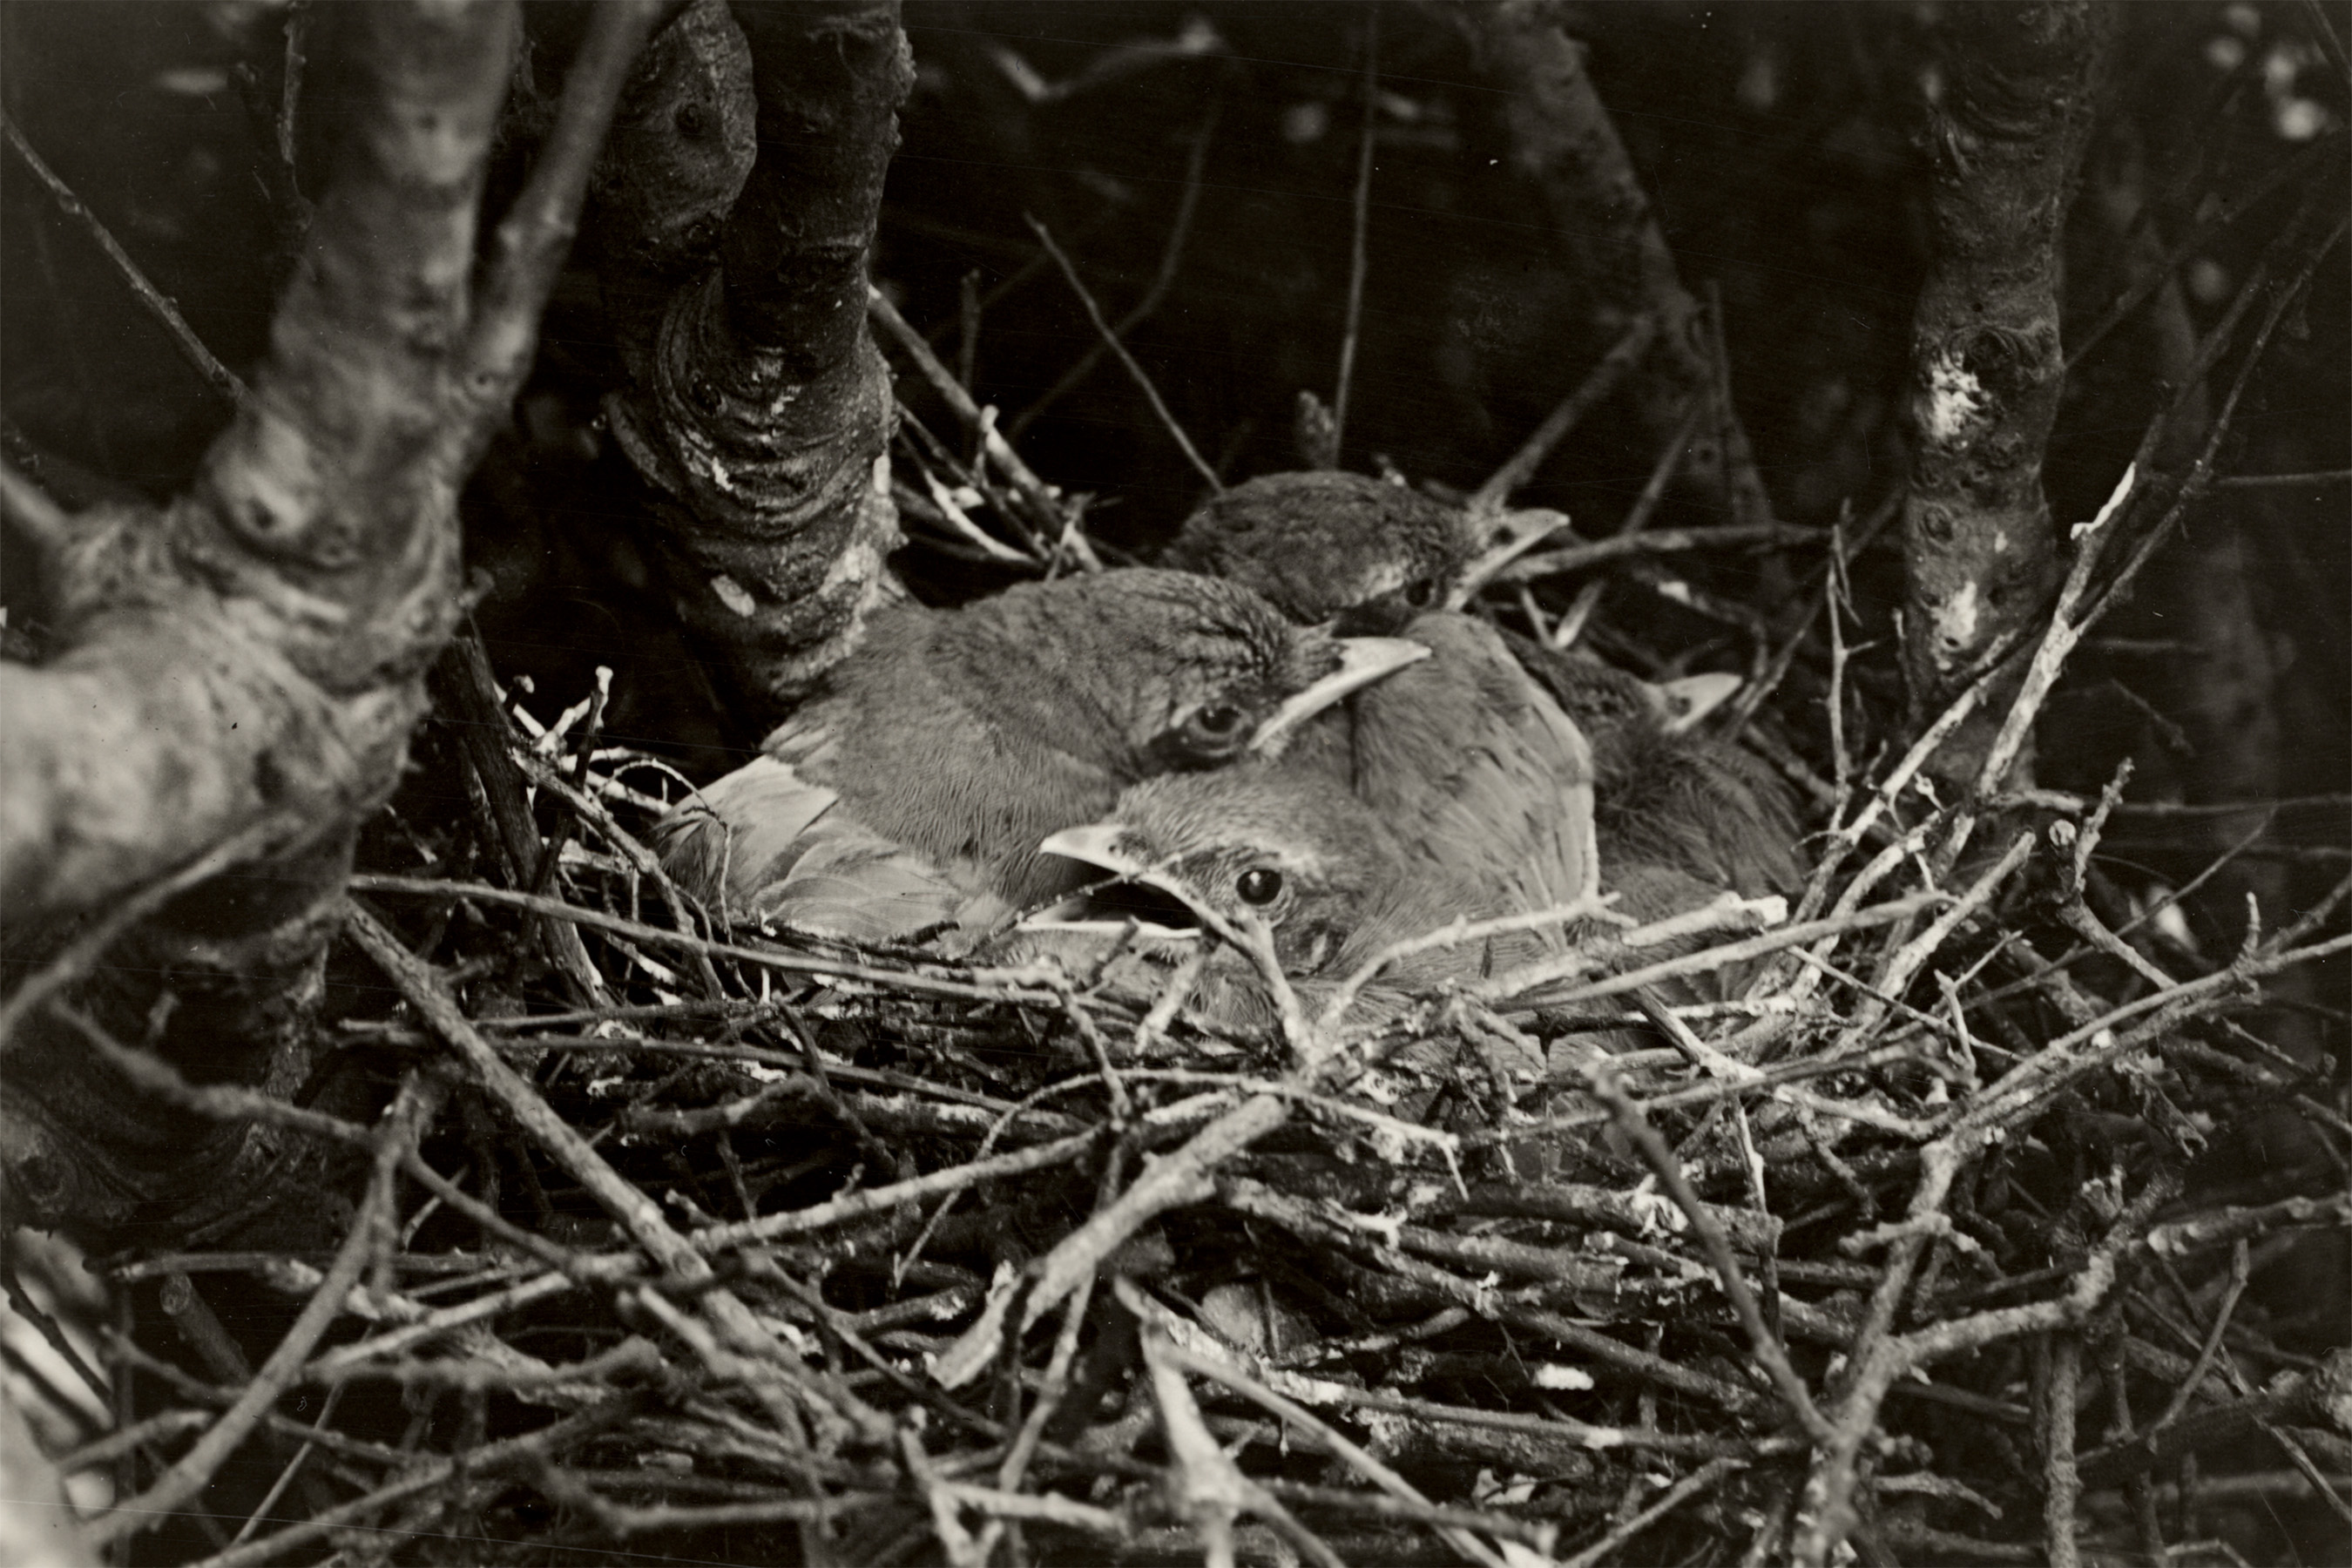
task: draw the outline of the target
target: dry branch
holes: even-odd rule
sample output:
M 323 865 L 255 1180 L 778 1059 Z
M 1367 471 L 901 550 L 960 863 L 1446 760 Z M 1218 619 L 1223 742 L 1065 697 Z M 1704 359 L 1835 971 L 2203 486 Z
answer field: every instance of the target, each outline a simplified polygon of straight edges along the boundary
M 1566 36 L 1541 0 L 1499 0 L 1462 8 L 1478 69 L 1508 97 L 1503 113 L 1511 135 L 1513 166 L 1539 194 L 1554 244 L 1581 287 L 1594 294 L 1603 328 L 1627 333 L 1596 373 L 1596 381 L 1630 363 L 1639 415 L 1656 447 L 1674 440 L 1690 409 L 1717 407 L 1719 389 L 1702 307 L 1682 280 L 1656 214 L 1586 68 L 1586 47 Z M 1736 413 L 1725 406 L 1692 444 L 1682 474 L 1738 525 L 1759 526 L 1771 522 L 1774 511 Z M 1542 449 L 1530 441 L 1530 451 L 1515 461 L 1512 480 L 1524 483 Z M 1563 424 L 1585 405 L 1580 392 L 1554 418 Z M 1639 336 L 1644 322 L 1654 324 L 1654 344 Z

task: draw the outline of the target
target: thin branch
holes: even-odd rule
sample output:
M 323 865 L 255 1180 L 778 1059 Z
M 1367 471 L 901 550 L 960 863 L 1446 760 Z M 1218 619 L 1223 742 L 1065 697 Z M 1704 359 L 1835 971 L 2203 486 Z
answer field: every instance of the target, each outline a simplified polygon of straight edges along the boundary
M 1829 1441 L 1833 1432 L 1789 1359 L 1786 1350 L 1768 1326 L 1722 1229 L 1691 1184 L 1680 1161 L 1647 1121 L 1604 1059 L 1588 1070 L 1587 1080 L 1593 1093 L 1613 1111 L 1619 1130 L 1632 1142 L 1693 1226 L 1757 1358 L 1799 1424 L 1817 1442 Z
M 1341 448 L 1350 403 L 1368 263 L 1367 239 L 1377 116 L 1380 10 L 1376 3 L 1367 12 L 1362 90 L 1364 101 L 1353 202 L 1349 278 L 1342 342 L 1332 406 L 1328 451 L 1335 464 Z
M 235 404 L 243 405 L 250 395 L 246 384 L 217 359 L 192 330 L 173 301 L 153 286 L 109 230 L 37 153 L 11 118 L 0 112 L 0 127 L 7 142 L 67 216 L 99 247 L 142 306 L 162 326 L 184 361 L 206 384 Z
M 1174 282 L 1194 221 L 1202 187 L 1206 156 L 1222 114 L 1223 98 L 1213 99 L 1188 156 L 1184 186 L 1159 268 L 1140 300 L 1118 321 L 1112 331 L 1121 341 L 1157 311 Z M 1036 419 L 1088 377 L 1110 350 L 1097 342 L 1046 391 L 1014 417 L 1006 427 L 1007 437 L 1017 440 Z M 1040 268 L 1053 258 L 1042 247 L 1033 265 Z M 977 384 L 968 374 L 964 384 Z
M 1557 444 L 1641 362 L 1657 334 L 1658 323 L 1654 312 L 1641 315 L 1580 383 L 1551 413 L 1517 449 L 1471 497 L 1466 507 L 1474 518 L 1498 513 L 1508 498 L 1530 480 Z
M 460 445 L 462 468 L 488 446 L 534 358 L 545 303 L 573 242 L 589 178 L 637 56 L 664 8 L 663 0 L 606 0 L 592 9 L 587 37 L 567 75 L 554 123 L 520 196 L 495 232 L 484 280 L 476 299 L 463 369 L 469 417 L 453 423 L 450 438 Z
M 404 1087 L 379 1125 L 373 1173 L 366 1195 L 334 1260 L 289 1331 L 234 1405 L 168 1470 L 139 1496 L 121 1500 L 85 1528 L 89 1540 L 100 1547 L 154 1526 L 197 1496 L 279 1398 L 294 1383 L 317 1343 L 346 1308 L 346 1298 L 370 1259 L 392 1210 L 394 1176 L 404 1147 L 415 1137 L 437 1102 L 438 1093 L 422 1089 L 414 1077 Z
M 1030 521 L 1052 535 L 1063 535 L 1071 521 L 1055 491 L 1026 464 L 995 426 L 992 411 L 984 411 L 941 362 L 924 339 L 878 289 L 868 287 L 867 313 L 913 361 L 920 373 L 965 425 L 980 436 L 983 455 L 1004 473 L 1030 513 Z M 1048 552 L 1033 536 L 1024 540 L 1041 559 Z M 1094 561 L 1090 550 L 1081 555 L 1082 563 Z M 1021 519 L 1009 519 L 1019 528 Z
M 1496 572 L 1494 581 L 1504 584 L 1538 581 L 1622 559 L 1734 546 L 1782 546 L 1812 548 L 1828 542 L 1828 531 L 1805 525 L 1773 523 L 1621 532 L 1600 540 L 1582 542 L 1519 559 Z
M 1103 316 L 1097 303 L 1045 225 L 1032 216 L 1026 220 L 1077 296 L 1092 325 L 1146 397 L 1156 416 L 1213 492 L 1223 493 L 1224 487 L 1213 468 L 1203 458 L 1166 405 L 1156 386 Z
M 2221 490 L 2283 489 L 2340 483 L 2352 479 L 2352 468 L 2305 472 L 2230 476 L 2214 480 L 2210 488 Z

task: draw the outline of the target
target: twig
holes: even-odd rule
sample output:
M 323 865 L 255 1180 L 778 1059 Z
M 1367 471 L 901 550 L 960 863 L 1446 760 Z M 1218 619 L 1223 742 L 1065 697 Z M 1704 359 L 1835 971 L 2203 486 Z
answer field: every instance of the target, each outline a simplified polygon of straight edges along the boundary
M 1625 558 L 1743 545 L 1814 546 L 1827 542 L 1828 534 L 1822 530 L 1799 524 L 1777 523 L 1663 530 L 1618 534 L 1525 557 L 1496 573 L 1494 580 L 1506 584 L 1537 581 Z
M 1746 1468 L 1741 1461 L 1725 1458 L 1713 1459 L 1667 1490 L 1647 1508 L 1612 1529 L 1598 1542 L 1559 1563 L 1561 1568 L 1594 1568 L 1617 1548 L 1696 1495 L 1707 1491 L 1731 1472 Z
M 1352 205 L 1350 265 L 1342 342 L 1331 410 L 1328 453 L 1334 464 L 1339 461 L 1349 410 L 1368 263 L 1367 241 L 1377 114 L 1380 31 L 1380 9 L 1377 3 L 1367 9 L 1362 85 L 1363 105 L 1358 163 Z
M 282 1340 L 234 1405 L 173 1467 L 138 1496 L 121 1500 L 85 1528 L 90 1542 L 100 1546 L 152 1527 L 199 1494 L 299 1373 L 316 1344 L 345 1308 L 345 1299 L 373 1255 L 381 1225 L 390 1217 L 399 1158 L 404 1146 L 415 1136 L 437 1103 L 438 1093 L 411 1076 L 385 1112 L 377 1133 L 374 1169 L 366 1195 L 332 1264 Z
M 1044 224 L 1032 216 L 1025 219 L 1077 296 L 1095 329 L 1147 399 L 1155 415 L 1213 492 L 1222 493 L 1224 487 L 1213 468 L 1205 461 L 1164 402 L 1154 384 L 1104 318 L 1097 302 Z
M 1059 998 L 1050 990 L 1015 985 L 1000 987 L 950 980 L 911 970 L 894 970 L 847 961 L 715 941 L 687 932 L 657 927 L 552 899 L 481 884 L 388 875 L 354 874 L 347 884 L 352 891 L 460 899 L 473 902 L 496 904 L 572 921 L 656 947 L 672 947 L 790 973 L 830 977 L 936 995 L 979 1001 L 1018 1002 L 1056 1006 Z
M 1658 323 L 1654 312 L 1639 316 L 1587 376 L 1545 419 L 1513 455 L 1475 491 L 1466 505 L 1473 518 L 1488 518 L 1498 512 L 1511 495 L 1528 482 L 1558 443 L 1638 364 L 1657 334 Z
M 1788 1358 L 1786 1350 L 1768 1327 L 1720 1226 L 1700 1199 L 1672 1150 L 1649 1124 L 1604 1058 L 1588 1069 L 1587 1080 L 1595 1095 L 1612 1110 L 1619 1128 L 1637 1149 L 1690 1222 L 1758 1358 L 1792 1415 L 1816 1442 L 1829 1441 L 1832 1431 Z
M 2132 582 L 2210 482 L 2211 465 L 2230 430 L 2236 407 L 2261 362 L 2270 340 L 2298 297 L 2308 287 L 2322 260 L 2342 240 L 2352 219 L 2338 219 L 2322 240 L 2308 250 L 2293 276 L 2279 288 L 2210 426 L 2204 444 L 2165 514 L 2137 542 L 2133 552 L 2081 616 L 2079 631 L 2085 632 L 2128 596 Z M 2200 353 L 2197 372 L 2201 378 L 2232 337 L 2240 305 L 2233 301 L 2232 310 L 2215 327 Z M 2251 300 L 2251 284 L 2240 300 Z
M 2133 1475 L 2171 1464 L 2200 1448 L 2243 1436 L 2263 1425 L 2295 1426 L 2315 1419 L 2331 1400 L 2340 1400 L 2352 1385 L 2352 1352 L 2338 1348 L 2317 1368 L 2229 1404 L 2208 1406 L 2186 1413 L 2163 1429 L 2144 1428 L 2132 1440 L 2110 1445 L 2084 1457 L 2081 1464 L 2084 1484 L 2095 1488 L 2115 1485 Z
M 490 1443 L 459 1457 L 417 1464 L 386 1484 L 280 1531 L 200 1560 L 188 1568 L 254 1568 L 301 1545 L 350 1526 L 399 1501 L 440 1488 L 460 1474 L 472 1478 L 501 1474 L 614 1425 L 641 1408 L 641 1396 L 626 1392 L 535 1432 Z M 299 1434 L 304 1428 L 289 1422 Z
M 1647 479 L 1612 536 L 1595 545 L 1613 545 L 1622 550 L 1631 550 L 1633 541 L 1643 532 L 1664 496 L 1668 483 L 1681 466 L 1709 404 L 1695 399 L 1684 420 L 1661 451 Z M 1563 616 L 1563 637 L 1570 638 L 1580 630 L 1598 604 L 1607 584 L 1598 578 L 1581 586 Z M 1541 559 L 1555 563 L 1552 570 L 1564 571 L 1556 563 L 1577 553 L 1573 551 L 1561 551 Z
M 881 326 L 915 363 L 919 371 L 969 428 L 979 434 L 983 455 L 1004 473 L 1030 513 L 1030 521 L 1054 537 L 1065 533 L 1069 519 L 1056 493 L 1029 467 L 922 338 L 879 289 L 869 286 L 867 302 L 869 318 Z M 1040 560 L 1046 558 L 1047 551 L 1033 534 L 1023 541 Z M 1081 550 L 1079 561 L 1090 570 L 1099 568 L 1090 550 Z M 1008 517 L 1016 528 L 1022 527 L 1019 517 Z
M 992 1181 L 1076 1160 L 1097 1143 L 1099 1135 L 1093 1129 L 1080 1134 L 885 1186 L 870 1188 L 812 1206 L 699 1229 L 693 1236 L 696 1245 L 713 1251 L 743 1244 L 821 1229 Z
M 1174 1341 L 1162 1328 L 1161 1352 L 1165 1359 L 1185 1371 L 1217 1383 L 1326 1442 L 1344 1460 L 1391 1495 L 1425 1505 L 1429 1500 L 1402 1477 L 1303 1406 L 1221 1361 L 1199 1353 Z M 1501 1568 L 1500 1560 L 1475 1538 L 1457 1529 L 1441 1526 L 1438 1532 L 1473 1561 Z M 1114 1282 L 1124 1305 L 1156 1328 L 1165 1313 L 1124 1279 Z
M 275 814 L 231 836 L 176 870 L 119 900 L 37 972 L 17 987 L 0 1006 L 0 1058 L 18 1043 L 19 1028 L 37 1008 L 88 976 L 122 935 L 183 893 L 226 871 L 290 842 L 308 824 L 294 816 Z
M 2153 1425 L 2152 1429 L 2160 1429 L 2170 1425 L 2183 1414 L 2221 1352 L 2223 1335 L 2250 1279 L 2250 1255 L 2246 1240 L 2242 1237 L 2234 1243 L 2225 1294 L 2216 1307 L 2207 1335 L 2188 1374 L 2183 1378 L 2162 1415 Z
M 2352 479 L 2352 468 L 2306 472 L 2230 476 L 2214 480 L 2210 489 L 2224 490 L 2294 488 L 2342 482 Z
M 2049 1347 L 2051 1372 L 2046 1391 L 2042 1442 L 2045 1457 L 2044 1548 L 2051 1568 L 2078 1568 L 2080 1557 L 2075 1537 L 2075 1511 L 2082 1488 L 2075 1457 L 2075 1407 L 2078 1396 L 2081 1342 L 2076 1334 L 2062 1331 Z
M 170 1063 L 152 1052 L 131 1048 L 116 1040 L 92 1020 L 66 1003 L 51 1001 L 52 1014 L 80 1033 L 88 1043 L 137 1089 L 196 1113 L 224 1121 L 253 1120 L 288 1128 L 353 1147 L 373 1148 L 373 1137 L 362 1124 L 282 1101 L 260 1091 L 234 1085 L 196 1085 L 189 1082 Z
M 1214 1192 L 1213 1174 L 1216 1167 L 1288 1120 L 1288 1109 L 1280 1096 L 1255 1096 L 1204 1127 L 1178 1150 L 1154 1162 L 1116 1202 L 1102 1207 L 1026 1270 L 1020 1282 L 1025 1285 L 1017 1332 L 1024 1331 L 1067 1295 L 1138 1228 L 1164 1212 L 1204 1200 Z M 957 1388 L 975 1377 L 995 1353 L 1004 1306 L 1015 1286 L 1010 1283 L 991 1295 L 994 1312 L 988 1312 L 936 1361 L 933 1373 L 945 1387 Z
M 887 1432 L 889 1421 L 834 1378 L 807 1370 L 785 1352 L 730 1289 L 711 1285 L 715 1274 L 706 1257 L 667 1222 L 654 1200 L 620 1176 L 583 1136 L 555 1114 L 533 1087 L 512 1070 L 464 1016 L 439 976 L 403 948 L 388 931 L 359 906 L 346 904 L 346 930 L 436 1033 L 462 1058 L 476 1081 L 613 1216 L 664 1271 L 688 1286 L 711 1286 L 700 1299 L 701 1306 L 736 1347 L 778 1371 L 800 1396 L 830 1404 L 870 1432 Z
M 492 236 L 458 375 L 466 414 L 448 422 L 449 437 L 460 451 L 456 471 L 467 472 L 506 421 L 516 393 L 534 361 L 545 304 L 573 242 L 589 178 L 634 63 L 664 7 L 662 0 L 608 0 L 592 11 L 585 39 L 566 74 L 555 120 L 522 191 Z
M 243 405 L 251 395 L 244 382 L 221 363 L 189 326 L 173 301 L 158 290 L 101 222 L 36 152 L 11 117 L 0 113 L 0 127 L 8 143 L 70 220 L 79 225 L 101 251 L 143 308 L 161 325 L 186 363 L 206 384 L 235 404 Z
M 1117 322 L 1113 333 L 1121 340 L 1158 311 L 1175 279 L 1198 209 L 1207 153 L 1222 114 L 1223 98 L 1213 98 L 1189 154 L 1182 194 L 1160 266 L 1140 300 Z M 1006 426 L 1007 437 L 1016 441 L 1036 419 L 1088 377 L 1109 351 L 1102 342 L 1091 344 L 1086 353 L 1045 392 L 1021 411 Z M 1031 265 L 1042 268 L 1052 258 L 1041 248 Z M 967 373 L 963 384 L 976 384 Z M 1082 241 L 1089 231 L 1082 230 L 1078 237 Z
M 2236 193 L 2221 210 L 2182 238 L 2119 298 L 2095 323 L 2079 332 L 2070 333 L 2065 369 L 2071 374 L 2097 345 L 2175 274 L 2181 262 L 2255 209 L 2273 193 L 2315 164 L 2335 155 L 2335 147 L 2322 142 L 2273 166 L 2242 193 Z
M 1559 976 L 1580 974 L 1591 961 L 1578 952 L 1539 961 L 1465 989 L 1465 995 L 1489 1002 L 1513 1001 L 1514 1007 L 1556 1007 L 1637 990 L 1685 975 L 1729 966 L 1786 948 L 1903 921 L 1944 903 L 1948 896 L 1931 890 L 1827 920 L 1784 926 L 1741 941 L 1706 949 L 1580 984 L 1563 992 L 1528 994 L 1531 989 Z M 1746 920 L 1761 921 L 1774 900 L 1725 901 L 1694 912 L 1694 917 L 1715 916 L 1719 924 Z M 1663 921 L 1642 931 L 1655 931 L 1670 923 Z

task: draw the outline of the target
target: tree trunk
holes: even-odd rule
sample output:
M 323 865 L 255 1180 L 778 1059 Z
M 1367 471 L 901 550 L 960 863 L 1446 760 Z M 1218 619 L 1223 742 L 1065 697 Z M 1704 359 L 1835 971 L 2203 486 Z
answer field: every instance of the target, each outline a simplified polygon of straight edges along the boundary
M 1941 99 L 1930 104 L 1934 253 L 1913 320 L 1915 457 L 1904 518 L 1906 574 L 1903 653 L 1915 726 L 1923 727 L 1983 671 L 1983 663 L 2045 614 L 2057 575 L 2056 542 L 2040 476 L 2065 367 L 2060 331 L 2061 243 L 2066 213 L 2093 117 L 2095 89 L 2113 18 L 2103 0 L 2046 0 L 2044 4 L 1968 3 L 1950 12 Z M 1939 780 L 1964 789 L 1973 784 L 2003 716 L 2008 688 L 1978 707 L 1930 764 Z
M 888 373 L 865 326 L 867 268 L 899 107 L 913 82 L 912 60 L 892 0 L 833 0 L 726 9 L 703 0 L 679 24 L 690 35 L 656 59 L 639 101 L 673 110 L 639 116 L 634 145 L 647 172 L 690 171 L 691 179 L 617 175 L 599 223 L 607 297 L 625 300 L 624 353 L 634 384 L 607 403 L 617 441 L 654 492 L 655 551 L 678 618 L 719 657 L 752 734 L 771 724 L 860 637 L 866 615 L 895 590 L 885 560 L 899 540 L 885 457 L 894 416 Z M 714 245 L 708 224 L 730 180 L 741 186 Z M 744 176 L 735 170 L 755 122 L 758 156 Z
M 253 385 L 187 492 L 162 510 L 118 506 L 67 520 L 12 474 L 11 510 L 43 516 L 55 547 L 45 575 L 61 651 L 45 666 L 0 665 L 0 894 L 17 930 L 49 931 L 110 907 L 9 999 L 0 1131 L 0 1215 L 108 1237 L 140 1223 L 184 1236 L 286 1195 L 309 1207 L 319 1194 L 259 1177 L 287 1152 L 271 1134 L 204 1119 L 138 1090 L 89 1039 L 91 1030 L 149 1047 L 189 1079 L 293 1089 L 309 1074 L 308 1024 L 359 823 L 390 794 L 425 702 L 421 676 L 454 626 L 459 555 L 456 498 L 532 361 L 541 310 L 572 236 L 585 180 L 627 69 L 657 7 L 645 0 L 600 8 L 533 177 L 479 258 L 478 211 L 520 26 L 512 5 L 336 6 L 318 12 L 313 37 L 331 122 L 347 126 Z M 49 1005 L 68 983 L 97 971 L 68 1015 Z

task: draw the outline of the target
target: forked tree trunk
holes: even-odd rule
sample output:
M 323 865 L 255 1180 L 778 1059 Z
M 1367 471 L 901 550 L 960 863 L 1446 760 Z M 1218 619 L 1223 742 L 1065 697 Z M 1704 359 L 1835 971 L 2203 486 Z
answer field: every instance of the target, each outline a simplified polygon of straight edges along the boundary
M 341 142 L 252 389 L 186 493 L 162 510 L 120 507 L 68 519 L 13 474 L 5 490 L 10 510 L 51 535 L 48 611 L 63 650 L 41 668 L 0 664 L 0 888 L 20 963 L 45 931 L 47 964 L 9 1000 L 0 1050 L 0 1223 L 28 1220 L 106 1237 L 145 1223 L 179 1237 L 225 1224 L 291 1186 L 259 1179 L 282 1153 L 262 1131 L 202 1120 L 135 1090 L 90 1035 L 150 1048 L 190 1079 L 295 1087 L 309 1069 L 307 1023 L 360 822 L 391 792 L 425 701 L 421 676 L 453 626 L 459 558 L 456 498 L 530 365 L 543 301 L 569 247 L 587 176 L 627 70 L 658 8 L 651 0 L 599 7 L 535 174 L 485 248 L 477 214 L 520 27 L 512 3 L 321 7 L 311 39 Z M 100 972 L 65 1008 L 54 1005 L 71 980 Z

